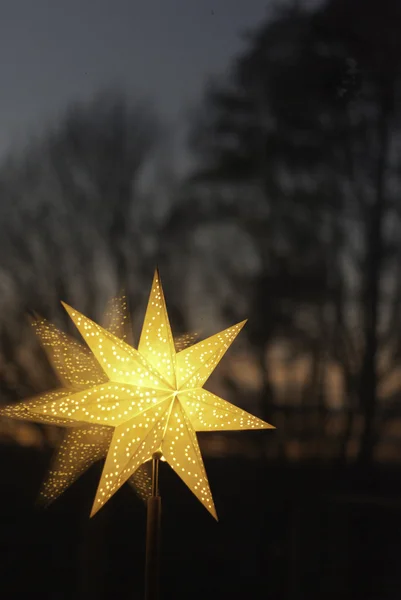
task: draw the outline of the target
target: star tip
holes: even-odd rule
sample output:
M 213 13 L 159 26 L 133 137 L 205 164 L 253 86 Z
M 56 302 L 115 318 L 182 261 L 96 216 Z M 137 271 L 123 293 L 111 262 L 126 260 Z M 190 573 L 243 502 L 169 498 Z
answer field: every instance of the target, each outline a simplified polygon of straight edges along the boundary
M 273 425 L 264 421 L 262 421 L 263 425 L 263 429 L 274 429 L 272 430 L 276 429 L 276 426 Z
M 45 492 L 41 491 L 37 497 L 35 501 L 34 506 L 38 509 L 43 510 L 47 510 L 50 506 L 54 498 L 50 498 L 46 496 Z
M 73 317 L 73 313 L 77 313 L 79 311 L 77 311 L 71 306 L 65 302 L 64 301 L 60 301 L 63 307 L 68 314 L 71 318 Z
M 38 319 L 36 318 L 32 315 L 28 315 L 27 318 L 27 322 L 30 326 L 34 328 L 38 326 Z
M 28 320 L 29 320 L 34 323 L 44 320 L 39 314 L 37 311 L 33 310 L 28 315 Z

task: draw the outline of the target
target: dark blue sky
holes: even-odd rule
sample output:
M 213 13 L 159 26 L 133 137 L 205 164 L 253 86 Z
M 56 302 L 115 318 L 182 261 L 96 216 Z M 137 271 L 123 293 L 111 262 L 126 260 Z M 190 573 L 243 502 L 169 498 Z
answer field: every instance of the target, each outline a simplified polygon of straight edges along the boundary
M 198 99 L 208 74 L 223 72 L 233 56 L 241 49 L 242 43 L 239 34 L 257 25 L 266 16 L 271 1 L 265 0 L 2 0 L 0 10 L 0 157 L 10 145 L 19 144 L 29 132 L 40 132 L 44 122 L 50 121 L 71 101 L 88 97 L 101 88 L 114 84 L 132 93 L 153 98 L 162 114 L 174 123 L 182 122 L 186 110 Z

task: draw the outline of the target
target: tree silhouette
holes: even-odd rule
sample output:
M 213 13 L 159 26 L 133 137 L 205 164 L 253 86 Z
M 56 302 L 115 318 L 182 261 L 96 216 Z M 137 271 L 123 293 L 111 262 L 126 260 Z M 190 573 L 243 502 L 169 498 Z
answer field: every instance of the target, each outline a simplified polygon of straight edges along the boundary
M 146 270 L 152 273 L 155 249 L 150 252 L 145 248 L 148 236 L 156 237 L 157 223 L 153 217 L 154 189 L 144 178 L 156 156 L 162 137 L 161 123 L 149 106 L 130 100 L 120 93 L 107 91 L 99 94 L 91 101 L 72 104 L 52 127 L 46 129 L 22 150 L 8 157 L 0 167 L 0 240 L 2 251 L 0 261 L 0 276 L 2 316 L 0 320 L 0 378 L 2 382 L 2 401 L 16 400 L 55 385 L 54 376 L 41 351 L 26 317 L 34 311 L 73 332 L 71 325 L 60 307 L 60 299 L 68 302 L 94 318 L 101 318 L 106 301 L 125 287 L 129 293 L 131 308 L 136 310 L 142 298 L 142 278 Z
M 221 189 L 237 203 L 241 195 L 245 198 L 240 207 L 246 228 L 250 225 L 265 266 L 255 285 L 254 321 L 259 326 L 253 340 L 265 365 L 265 348 L 284 333 L 296 348 L 309 354 L 317 365 L 323 356 L 341 369 L 348 419 L 342 444 L 344 451 L 352 431 L 355 411 L 362 411 L 364 423 L 359 456 L 366 465 L 372 460 L 375 445 L 379 385 L 397 359 L 398 334 L 385 313 L 398 314 L 399 284 L 393 285 L 400 248 L 398 239 L 399 209 L 397 205 L 400 165 L 394 147 L 399 125 L 398 99 L 400 86 L 400 6 L 393 0 L 384 1 L 379 14 L 375 2 L 333 0 L 309 12 L 298 6 L 278 12 L 275 18 L 248 36 L 248 49 L 234 62 L 228 82 L 210 84 L 191 140 L 198 157 L 198 168 L 193 180 L 211 195 Z M 264 207 L 265 217 L 261 219 L 246 202 L 252 194 Z M 269 396 L 269 376 L 265 373 L 265 395 Z
M 100 94 L 90 103 L 72 105 L 62 120 L 45 142 L 50 163 L 55 175 L 65 202 L 70 203 L 75 213 L 86 212 L 90 219 L 94 219 L 108 241 L 117 260 L 117 270 L 119 279 L 124 279 L 127 274 L 126 253 L 124 249 L 131 220 L 135 215 L 135 200 L 138 196 L 144 169 L 153 157 L 161 136 L 161 125 L 153 111 L 143 104 L 130 104 L 124 96 L 118 93 L 106 91 Z

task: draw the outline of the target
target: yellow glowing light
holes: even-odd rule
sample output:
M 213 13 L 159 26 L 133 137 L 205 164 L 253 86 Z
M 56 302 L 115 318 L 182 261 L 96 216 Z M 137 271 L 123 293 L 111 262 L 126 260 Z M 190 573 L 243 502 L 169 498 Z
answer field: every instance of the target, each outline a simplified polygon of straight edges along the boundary
M 203 386 L 246 322 L 242 322 L 191 346 L 177 350 L 172 334 L 159 275 L 156 270 L 154 277 L 139 344 L 137 350 L 109 330 L 102 327 L 69 306 L 63 304 L 93 354 L 75 355 L 67 360 L 68 387 L 23 403 L 26 417 L 75 428 L 73 433 L 78 439 L 81 431 L 86 444 L 89 436 L 99 437 L 99 432 L 108 432 L 98 444 L 99 452 L 104 453 L 104 444 L 109 447 L 91 514 L 92 517 L 124 483 L 137 475 L 137 486 L 146 485 L 146 473 L 137 471 L 158 451 L 213 516 L 217 517 L 195 431 L 266 429 L 272 426 L 205 390 Z M 73 470 L 72 464 L 77 458 L 69 455 L 67 468 Z M 67 355 L 62 352 L 64 365 Z M 83 469 L 87 468 L 83 457 Z
M 34 413 L 29 409 L 41 405 L 44 396 L 4 407 L 0 412 L 4 416 L 67 427 L 64 438 L 55 454 L 48 474 L 41 487 L 39 498 L 40 504 L 48 505 L 70 486 L 78 477 L 96 462 L 106 456 L 112 436 L 112 428 L 108 427 L 81 425 L 74 421 Z M 37 317 L 31 323 L 63 387 L 49 394 L 45 397 L 61 398 L 78 390 L 107 381 L 105 374 L 93 355 L 87 347 L 61 331 L 45 319 Z M 103 319 L 105 328 L 122 339 L 127 339 L 130 331 L 129 314 L 126 299 L 124 295 L 110 300 Z M 151 493 L 151 465 L 147 463 L 140 467 L 128 481 L 141 499 L 145 501 Z M 187 339 L 184 335 L 180 342 L 185 344 Z

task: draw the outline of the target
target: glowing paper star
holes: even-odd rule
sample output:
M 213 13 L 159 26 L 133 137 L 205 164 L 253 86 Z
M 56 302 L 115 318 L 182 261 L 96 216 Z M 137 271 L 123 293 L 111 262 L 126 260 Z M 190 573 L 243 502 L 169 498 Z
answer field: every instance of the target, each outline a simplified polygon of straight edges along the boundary
M 92 517 L 124 483 L 133 476 L 139 467 L 151 459 L 155 452 L 159 452 L 213 516 L 217 518 L 195 431 L 254 429 L 272 428 L 272 426 L 205 390 L 203 386 L 243 326 L 244 321 L 176 353 L 159 276 L 156 270 L 153 282 L 138 350 L 128 344 L 67 305 L 64 306 L 88 345 L 106 377 L 106 381 L 92 383 L 91 387 L 56 396 L 49 394 L 29 406 L 29 411 L 45 419 L 61 420 L 67 425 L 73 422 L 88 426 L 113 427 L 112 438 L 91 514 Z
M 61 398 L 75 392 L 107 381 L 106 375 L 88 348 L 60 330 L 45 319 L 36 318 L 32 323 L 44 349 L 63 387 L 46 395 L 5 407 L 0 412 L 4 416 L 67 427 L 65 436 L 55 454 L 49 473 L 42 485 L 39 496 L 39 501 L 46 505 L 53 501 L 93 464 L 106 456 L 112 437 L 113 429 L 109 427 L 82 425 L 65 418 L 56 418 L 32 412 L 31 408 L 41 406 L 45 398 Z M 130 332 L 127 302 L 123 295 L 110 301 L 103 319 L 108 331 L 125 340 Z M 144 501 L 151 493 L 151 465 L 145 464 L 128 480 L 137 493 Z

